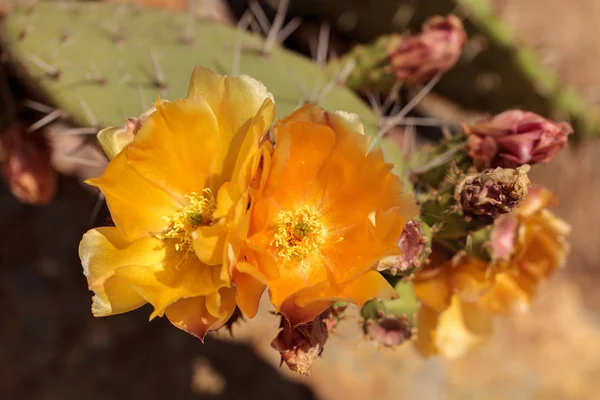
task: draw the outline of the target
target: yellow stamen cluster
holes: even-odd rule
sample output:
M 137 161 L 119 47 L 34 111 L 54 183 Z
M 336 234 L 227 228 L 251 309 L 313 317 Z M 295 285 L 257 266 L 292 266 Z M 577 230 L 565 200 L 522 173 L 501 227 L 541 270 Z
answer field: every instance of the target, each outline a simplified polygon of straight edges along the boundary
M 176 215 L 169 217 L 165 217 L 169 223 L 169 228 L 166 233 L 162 234 L 159 238 L 166 239 L 177 239 L 178 242 L 175 247 L 177 251 L 185 249 L 189 249 L 192 242 L 192 233 L 198 226 L 206 226 L 212 224 L 213 220 L 212 216 L 216 208 L 216 202 L 211 190 L 207 188 L 205 188 L 202 195 L 194 192 L 190 195 L 186 196 L 189 202 L 187 206 L 181 209 Z
M 292 259 L 292 257 L 303 257 L 318 249 L 325 241 L 325 231 L 322 224 L 320 214 L 312 207 L 305 207 L 294 212 L 288 211 L 283 211 L 279 214 L 274 236 L 269 245 L 278 248 L 278 255 L 287 259 Z

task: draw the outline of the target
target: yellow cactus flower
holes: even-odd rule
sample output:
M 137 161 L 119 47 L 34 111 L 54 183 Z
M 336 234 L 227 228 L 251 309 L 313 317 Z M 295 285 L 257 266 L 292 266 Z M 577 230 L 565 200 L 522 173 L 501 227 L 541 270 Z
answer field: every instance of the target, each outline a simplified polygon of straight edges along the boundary
M 417 275 L 414 282 L 415 293 L 421 302 L 417 318 L 417 339 L 415 343 L 418 350 L 423 354 L 428 356 L 440 354 L 448 358 L 457 358 L 465 354 L 469 349 L 485 340 L 491 332 L 491 315 L 479 306 L 477 300 L 491 288 L 493 283 L 488 278 L 489 271 L 487 263 L 470 257 L 461 257 L 455 260 L 451 260 L 436 267 L 428 268 Z
M 508 258 L 487 263 L 470 256 L 458 256 L 451 260 L 429 267 L 417 274 L 414 282 L 415 292 L 421 303 L 417 321 L 417 336 L 416 347 L 424 355 L 440 354 L 448 358 L 460 357 L 472 347 L 484 341 L 491 332 L 491 320 L 494 315 L 528 310 L 538 285 L 564 264 L 568 248 L 565 238 L 571 228 L 545 208 L 555 199 L 550 191 L 534 186 L 526 199 L 509 217 L 516 218 L 513 249 Z
M 531 189 L 527 198 L 517 210 L 514 217 L 518 220 L 514 250 L 512 255 L 508 261 L 500 261 L 496 268 L 499 272 L 494 275 L 494 286 L 479 301 L 487 309 L 494 312 L 508 313 L 527 310 L 537 287 L 542 281 L 547 279 L 565 264 L 569 248 L 566 238 L 570 230 L 570 226 L 551 212 L 546 208 L 555 202 L 555 196 L 547 189 L 538 186 Z
M 246 76 L 226 78 L 199 67 L 194 70 L 187 99 L 171 102 L 156 102 L 156 110 L 145 116 L 134 131 L 129 144 L 109 146 L 116 154 L 102 176 L 87 181 L 104 193 L 115 226 L 92 229 L 83 236 L 79 252 L 89 287 L 94 293 L 91 312 L 97 317 L 127 312 L 149 303 L 155 308 L 151 318 L 165 314 L 174 325 L 200 338 L 224 324 L 235 308 L 235 289 L 231 286 L 227 255 L 228 234 L 243 217 L 249 205 L 247 189 L 255 172 L 260 139 L 269 128 L 274 118 L 274 107 L 271 96 L 260 82 Z
M 262 164 L 268 171 L 256 185 L 253 195 L 255 200 L 248 215 L 247 239 L 243 247 L 233 252 L 239 261 L 234 268 L 233 279 L 237 286 L 239 307 L 247 315 L 255 315 L 261 293 L 268 287 L 272 304 L 294 325 L 309 322 L 337 300 L 346 300 L 361 304 L 377 296 L 395 296 L 394 290 L 375 269 L 378 260 L 384 256 L 400 253 L 396 244 L 405 224 L 418 210 L 411 196 L 403 193 L 402 181 L 391 172 L 392 166 L 385 163 L 381 150 L 368 152 L 369 138 L 362 133 L 362 126 L 357 116 L 345 113 L 329 113 L 314 105 L 306 105 L 285 119 L 277 122 L 272 133 L 276 144 L 265 143 Z

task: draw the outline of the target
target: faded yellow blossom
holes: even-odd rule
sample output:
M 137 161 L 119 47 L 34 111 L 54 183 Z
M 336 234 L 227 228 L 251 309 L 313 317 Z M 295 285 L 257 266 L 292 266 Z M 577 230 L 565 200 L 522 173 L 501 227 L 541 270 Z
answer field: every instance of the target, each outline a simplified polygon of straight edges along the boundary
M 414 282 L 415 292 L 421 303 L 417 324 L 418 331 L 416 345 L 420 352 L 426 355 L 439 354 L 449 358 L 459 357 L 465 354 L 469 349 L 485 340 L 491 332 L 493 315 L 527 311 L 538 286 L 564 264 L 569 247 L 565 239 L 570 229 L 566 223 L 551 213 L 546 207 L 553 202 L 554 196 L 546 189 L 533 187 L 527 198 L 508 218 L 513 218 L 516 223 L 507 225 L 506 220 L 502 221 L 502 229 L 515 229 L 514 235 L 504 233 L 503 238 L 514 238 L 512 249 L 503 242 L 503 253 L 507 253 L 508 257 L 487 263 L 470 256 L 457 256 L 453 259 L 430 266 L 417 275 Z
M 131 128 L 126 142 L 113 142 L 114 156 L 103 175 L 87 182 L 104 192 L 115 226 L 92 229 L 85 234 L 80 245 L 79 252 L 90 289 L 94 291 L 92 310 L 97 317 L 127 312 L 150 302 L 154 308 L 151 318 L 165 314 L 174 325 L 200 338 L 208 332 L 223 325 L 235 310 L 235 288 L 231 285 L 227 254 L 228 235 L 245 214 L 250 201 L 247 190 L 256 169 L 255 160 L 262 135 L 267 131 L 274 118 L 274 107 L 271 96 L 260 82 L 246 76 L 232 78 L 215 74 L 198 66 L 192 76 L 187 99 L 174 102 L 157 101 L 153 110 Z

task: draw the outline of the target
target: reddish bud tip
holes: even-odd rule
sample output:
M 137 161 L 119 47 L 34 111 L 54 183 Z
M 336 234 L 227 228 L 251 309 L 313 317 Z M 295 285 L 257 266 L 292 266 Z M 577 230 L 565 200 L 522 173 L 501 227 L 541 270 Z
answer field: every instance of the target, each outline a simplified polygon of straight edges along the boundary
M 445 72 L 454 66 L 458 60 L 466 40 L 466 34 L 461 21 L 454 14 L 446 17 L 436 16 L 429 19 L 424 25 L 421 33 L 404 38 L 399 45 L 391 50 L 389 56 L 389 62 L 398 80 L 413 82 L 425 82 L 437 74 Z

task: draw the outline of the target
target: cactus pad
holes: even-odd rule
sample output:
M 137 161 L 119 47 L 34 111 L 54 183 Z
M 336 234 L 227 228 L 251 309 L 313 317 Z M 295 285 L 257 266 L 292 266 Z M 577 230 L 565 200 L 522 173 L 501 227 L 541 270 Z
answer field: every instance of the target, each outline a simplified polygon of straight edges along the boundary
M 278 116 L 285 116 L 303 102 L 315 97 L 319 91 L 325 92 L 318 104 L 329 110 L 341 109 L 359 114 L 368 133 L 376 132 L 377 119 L 368 106 L 349 90 L 334 84 L 323 90 L 333 78 L 311 60 L 276 46 L 269 56 L 262 53 L 264 39 L 237 28 L 207 20 L 197 20 L 187 14 L 102 3 L 80 2 L 74 3 L 41 1 L 32 7 L 16 7 L 8 16 L 4 27 L 5 45 L 24 78 L 54 105 L 67 113 L 77 125 L 90 125 L 98 127 L 123 124 L 125 117 L 136 116 L 158 96 L 175 100 L 186 93 L 190 75 L 195 65 L 201 65 L 221 74 L 231 74 L 237 52 L 239 56 L 239 71 L 263 82 L 275 98 Z

